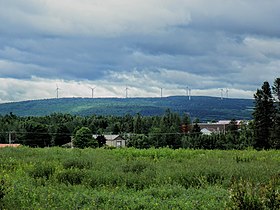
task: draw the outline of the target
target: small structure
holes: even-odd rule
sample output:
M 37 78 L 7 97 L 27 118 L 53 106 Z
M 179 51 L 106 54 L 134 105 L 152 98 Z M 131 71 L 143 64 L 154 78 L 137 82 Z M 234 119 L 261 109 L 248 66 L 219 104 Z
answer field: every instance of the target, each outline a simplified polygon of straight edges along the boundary
M 210 135 L 213 133 L 211 131 L 206 128 L 202 128 L 204 129 L 201 129 L 201 133 L 204 135 Z
M 118 147 L 124 147 L 126 146 L 126 142 L 125 139 L 124 139 L 119 135 L 102 135 L 104 136 L 106 140 L 106 144 L 107 146 Z M 95 139 L 100 135 L 93 135 L 93 139 L 94 137 Z
M 22 145 L 20 144 L 0 144 L 0 148 L 7 147 L 18 147 Z
M 205 133 L 203 133 L 209 135 L 208 133 L 210 132 L 210 134 L 213 133 L 225 133 L 227 130 L 228 126 L 229 126 L 231 121 L 229 120 L 220 120 L 220 121 L 213 123 L 198 123 L 198 124 L 201 129 L 202 134 L 204 130 Z M 235 121 L 237 126 L 240 127 L 243 121 L 239 120 L 237 120 Z

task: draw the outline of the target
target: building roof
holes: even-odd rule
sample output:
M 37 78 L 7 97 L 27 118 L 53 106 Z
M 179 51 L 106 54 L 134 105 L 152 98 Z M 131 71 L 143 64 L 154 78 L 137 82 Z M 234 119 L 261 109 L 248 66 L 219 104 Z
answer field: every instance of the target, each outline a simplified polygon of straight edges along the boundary
M 230 124 L 231 120 L 221 120 L 216 123 L 217 124 L 222 124 L 226 125 Z M 241 124 L 242 120 L 236 120 L 236 124 L 238 125 Z
M 201 130 L 202 134 L 209 135 L 213 132 L 207 129 L 208 128 L 204 128 L 202 129 Z
M 0 144 L 0 148 L 7 147 L 18 147 L 22 145 L 20 144 Z
M 107 141 L 112 141 L 118 138 L 119 137 L 121 136 L 119 135 L 103 135 Z M 92 138 L 98 138 L 96 137 L 101 136 L 96 134 L 92 136 L 94 137 Z

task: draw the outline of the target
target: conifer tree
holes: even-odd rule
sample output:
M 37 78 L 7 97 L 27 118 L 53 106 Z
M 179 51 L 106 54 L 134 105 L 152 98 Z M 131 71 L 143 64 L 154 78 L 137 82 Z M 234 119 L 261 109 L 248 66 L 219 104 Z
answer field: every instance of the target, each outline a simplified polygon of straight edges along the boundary
M 258 91 L 254 94 L 255 102 L 255 106 L 253 114 L 254 120 L 254 138 L 255 142 L 254 144 L 255 148 L 260 149 L 269 149 L 270 147 L 270 138 L 271 132 L 273 125 L 273 120 L 275 112 L 275 108 L 273 103 L 273 99 L 270 86 L 268 82 L 267 81 L 263 83 L 262 88 L 257 90 Z
M 271 143 L 272 148 L 279 149 L 280 149 L 280 78 L 276 78 L 272 87 L 273 93 L 275 96 L 275 105 L 276 109 L 274 119 L 273 127 L 272 131 L 270 145 Z

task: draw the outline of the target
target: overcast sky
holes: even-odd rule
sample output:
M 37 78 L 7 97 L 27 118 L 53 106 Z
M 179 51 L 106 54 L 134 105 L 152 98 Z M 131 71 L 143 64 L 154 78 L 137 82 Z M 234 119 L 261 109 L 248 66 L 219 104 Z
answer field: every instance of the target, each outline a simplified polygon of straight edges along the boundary
M 272 83 L 275 78 L 280 76 L 280 0 L 137 0 L 0 0 L 0 102 L 17 101 L 44 98 L 56 98 L 56 88 L 59 87 L 59 97 L 91 97 L 92 93 L 90 87 L 96 87 L 94 97 L 124 97 L 127 85 L 129 97 L 158 97 L 162 87 L 164 96 L 186 94 L 186 87 L 192 88 L 192 95 L 220 96 L 220 89 L 229 90 L 229 97 L 242 98 L 252 98 L 255 91 L 266 81 Z

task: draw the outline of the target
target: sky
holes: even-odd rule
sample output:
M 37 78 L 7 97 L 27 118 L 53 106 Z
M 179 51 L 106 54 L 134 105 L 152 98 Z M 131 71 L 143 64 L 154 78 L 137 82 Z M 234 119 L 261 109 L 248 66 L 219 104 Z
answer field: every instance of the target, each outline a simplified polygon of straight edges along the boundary
M 280 76 L 280 0 L 274 0 L 115 0 L 0 0 L 0 103 L 38 99 L 55 98 L 58 90 L 59 97 L 92 97 L 92 88 L 94 88 L 94 97 L 125 97 L 127 88 L 128 97 L 160 97 L 162 87 L 162 96 L 181 95 L 186 95 L 190 88 L 192 95 L 225 96 L 227 89 L 229 97 L 238 98 L 252 98 L 257 89 L 266 81 L 273 83 L 274 79 Z

